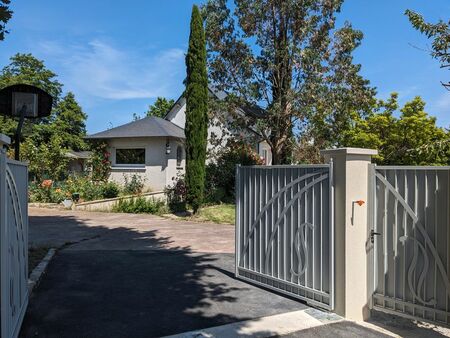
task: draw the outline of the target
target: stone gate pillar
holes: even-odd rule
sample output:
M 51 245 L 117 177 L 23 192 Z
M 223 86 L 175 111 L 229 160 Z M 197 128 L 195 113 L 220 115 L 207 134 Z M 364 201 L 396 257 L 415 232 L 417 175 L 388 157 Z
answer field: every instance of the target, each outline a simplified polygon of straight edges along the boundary
M 368 287 L 368 279 L 370 275 L 369 264 L 372 252 L 367 244 L 370 240 L 370 235 L 368 211 L 369 191 L 369 167 L 372 156 L 377 155 L 377 150 L 357 148 L 340 148 L 320 151 L 327 163 L 333 160 L 334 199 L 335 256 L 335 312 L 340 315 L 352 320 L 366 320 L 369 316 L 369 303 L 370 297 Z

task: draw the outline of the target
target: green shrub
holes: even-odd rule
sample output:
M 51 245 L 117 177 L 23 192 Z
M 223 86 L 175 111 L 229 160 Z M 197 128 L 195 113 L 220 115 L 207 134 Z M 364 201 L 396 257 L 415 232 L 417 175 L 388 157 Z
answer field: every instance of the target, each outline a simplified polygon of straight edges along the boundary
M 64 186 L 60 183 L 55 183 L 51 180 L 44 180 L 40 183 L 36 182 L 31 182 L 29 186 L 29 198 L 30 202 L 49 203 L 59 203 L 63 201 L 67 197 L 67 193 L 64 190 Z
M 112 211 L 116 212 L 131 213 L 143 213 L 158 214 L 162 214 L 166 212 L 166 205 L 164 201 L 157 199 L 148 199 L 148 200 L 143 197 L 139 197 L 126 200 L 121 200 L 113 206 Z
M 103 141 L 92 141 L 91 146 L 92 154 L 89 160 L 89 165 L 92 169 L 92 179 L 96 181 L 101 181 L 106 182 L 109 178 L 111 167 L 110 154 L 108 151 L 108 144 Z
M 234 203 L 235 193 L 235 175 L 236 165 L 261 165 L 263 162 L 257 153 L 247 144 L 241 142 L 229 141 L 226 148 L 219 153 L 215 161 L 208 164 L 206 168 L 205 201 L 210 204 L 216 204 L 221 202 L 228 203 Z
M 102 199 L 103 197 L 102 190 L 102 186 L 106 183 L 102 182 L 94 182 L 90 177 L 86 176 L 77 176 L 75 175 L 68 178 L 65 182 L 67 191 L 72 195 L 75 194 L 79 194 L 80 198 L 80 201 L 89 201 L 93 200 Z
M 187 191 L 185 181 L 183 176 L 178 176 L 172 179 L 173 183 L 171 186 L 166 186 L 164 190 L 167 197 L 169 210 L 173 212 L 180 212 L 186 210 L 186 199 Z
M 117 184 L 112 182 L 94 181 L 88 176 L 78 176 L 72 175 L 67 180 L 60 182 L 54 182 L 51 180 L 44 180 L 41 182 L 31 182 L 29 186 L 29 199 L 31 202 L 54 203 L 59 203 L 67 198 L 79 202 L 88 201 L 106 198 L 113 198 L 118 196 L 120 192 L 120 188 Z
M 107 182 L 101 186 L 102 197 L 105 198 L 114 198 L 118 196 L 120 192 L 120 189 L 117 183 L 113 182 Z
M 133 195 L 142 193 L 144 186 L 144 181 L 141 176 L 134 174 L 130 176 L 124 175 L 124 193 L 129 195 Z

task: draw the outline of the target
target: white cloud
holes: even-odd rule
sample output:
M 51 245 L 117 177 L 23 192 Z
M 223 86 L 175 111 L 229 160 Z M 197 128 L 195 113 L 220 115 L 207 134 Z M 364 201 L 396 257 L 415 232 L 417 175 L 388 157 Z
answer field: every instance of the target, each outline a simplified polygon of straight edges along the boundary
M 50 41 L 40 43 L 40 49 L 43 54 L 57 62 L 62 67 L 60 76 L 68 89 L 75 91 L 77 95 L 88 100 L 94 98 L 118 100 L 128 99 L 153 98 L 159 96 L 173 96 L 173 86 L 179 86 L 181 81 L 184 77 L 184 51 L 178 48 L 163 50 L 150 54 L 148 50 L 144 51 L 137 49 L 132 51 L 120 48 L 101 40 L 92 40 L 85 44 L 65 45 L 58 42 Z

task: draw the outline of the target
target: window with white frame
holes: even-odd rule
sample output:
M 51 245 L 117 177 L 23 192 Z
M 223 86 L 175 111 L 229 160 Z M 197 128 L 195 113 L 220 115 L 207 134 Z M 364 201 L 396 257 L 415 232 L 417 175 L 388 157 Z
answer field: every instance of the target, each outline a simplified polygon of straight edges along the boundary
M 117 165 L 145 165 L 145 149 L 143 148 L 130 148 L 126 149 L 116 149 L 116 161 L 115 161 Z

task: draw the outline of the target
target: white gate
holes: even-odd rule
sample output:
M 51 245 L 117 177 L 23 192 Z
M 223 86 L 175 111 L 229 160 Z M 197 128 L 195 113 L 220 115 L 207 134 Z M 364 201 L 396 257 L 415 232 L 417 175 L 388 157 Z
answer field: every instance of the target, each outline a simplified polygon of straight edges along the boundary
M 373 166 L 372 173 L 374 191 L 373 228 L 371 236 L 374 243 L 374 271 L 372 308 L 387 312 L 391 312 L 418 319 L 446 324 L 450 324 L 450 306 L 449 302 L 450 278 L 450 167 L 409 167 Z
M 0 243 L 1 261 L 0 275 L 1 283 L 1 338 L 18 337 L 21 325 L 28 303 L 28 222 L 27 206 L 28 192 L 28 170 L 26 164 L 6 158 L 4 150 L 0 148 L 0 224 L 1 238 Z
M 333 290 L 334 286 L 334 244 L 332 198 L 332 165 L 306 165 L 304 166 L 260 166 L 238 167 L 236 173 L 236 276 L 240 278 L 289 295 L 330 310 L 334 308 Z

